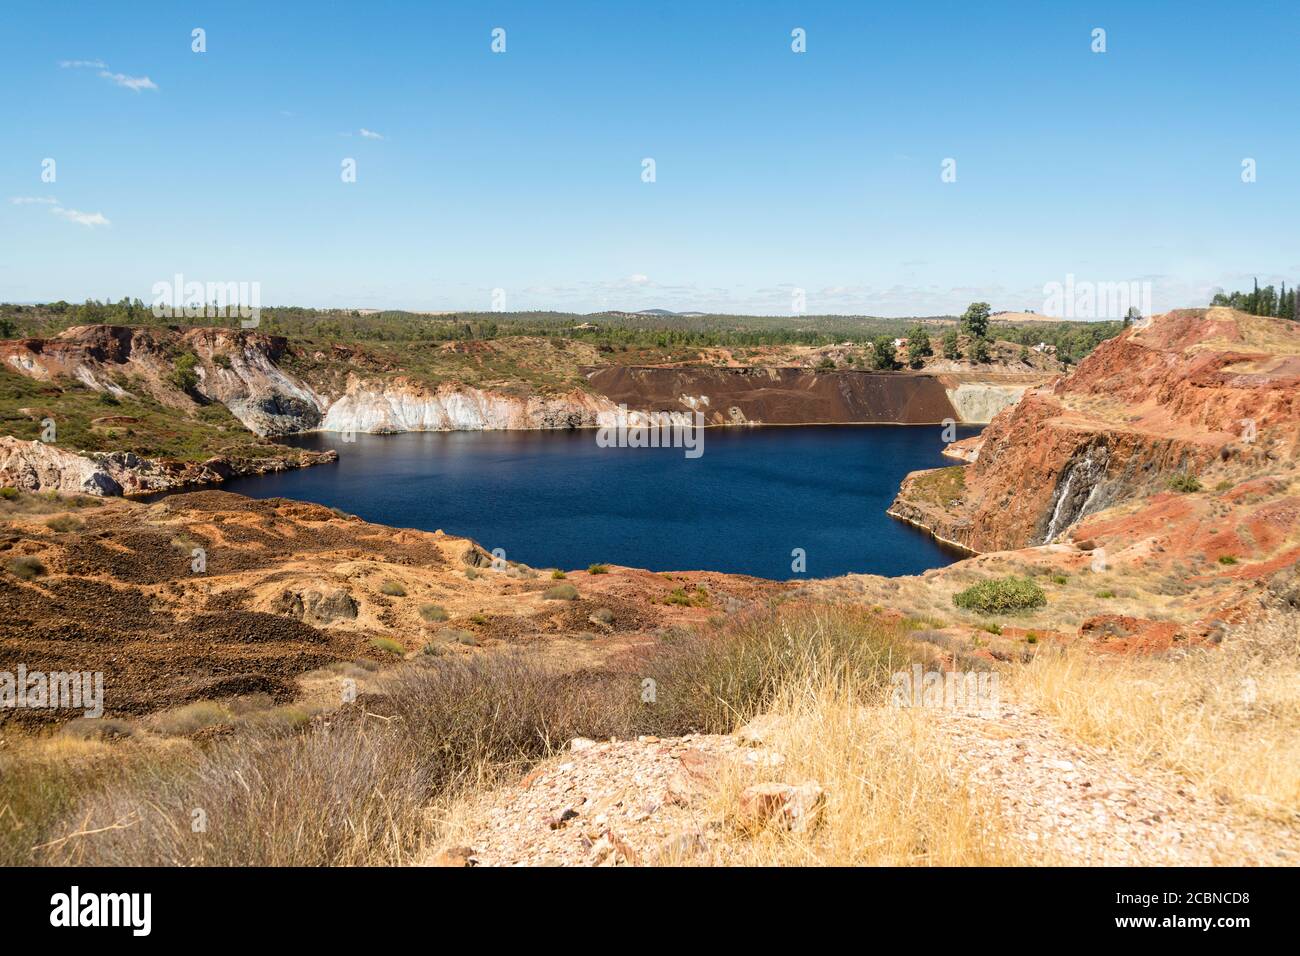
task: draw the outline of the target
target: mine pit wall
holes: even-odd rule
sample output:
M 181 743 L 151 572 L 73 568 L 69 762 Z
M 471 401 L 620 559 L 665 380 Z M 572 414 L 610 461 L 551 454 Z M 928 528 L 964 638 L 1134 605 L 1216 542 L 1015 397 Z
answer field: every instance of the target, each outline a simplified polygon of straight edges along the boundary
M 900 424 L 934 424 L 949 419 L 961 422 L 982 420 L 964 417 L 950 396 L 969 385 L 947 385 L 941 376 L 846 371 L 820 372 L 798 368 L 676 368 L 611 366 L 584 370 L 593 391 L 617 405 L 626 405 L 629 410 L 656 411 L 701 411 L 709 425 L 752 424 L 778 425 L 889 423 Z
M 910 498 L 907 481 L 890 511 L 977 552 L 1016 549 L 1041 544 L 1051 537 L 1059 537 L 1082 518 L 1137 495 L 1163 489 L 1170 475 L 1180 471 L 1196 472 L 1218 453 L 1214 446 L 1121 429 L 1102 430 L 1077 426 L 1059 419 L 1060 407 L 1049 399 L 1028 395 L 1012 414 L 1001 416 L 985 430 L 980 454 L 965 472 L 965 491 L 958 507 L 950 510 L 926 507 Z

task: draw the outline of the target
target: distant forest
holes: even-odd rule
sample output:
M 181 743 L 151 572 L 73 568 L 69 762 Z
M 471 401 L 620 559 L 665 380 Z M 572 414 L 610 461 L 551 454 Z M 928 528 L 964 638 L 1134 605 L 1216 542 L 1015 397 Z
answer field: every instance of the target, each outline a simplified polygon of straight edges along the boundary
M 1270 284 L 1261 289 L 1256 278 L 1252 292 L 1216 293 L 1209 304 L 1215 306 L 1228 306 L 1250 314 L 1283 318 L 1294 321 L 1298 319 L 1296 308 L 1296 291 L 1294 287 L 1288 290 L 1284 282 L 1278 291 Z
M 919 325 L 939 331 L 958 324 L 957 316 L 897 318 L 833 315 L 765 316 L 712 314 L 702 315 L 602 313 L 584 315 L 559 312 L 462 312 L 432 315 L 403 311 L 363 312 L 276 306 L 262 308 L 259 331 L 299 340 L 387 343 L 489 340 L 512 335 L 575 339 L 599 345 L 670 348 L 747 347 L 770 345 L 822 346 L 846 342 L 863 345 L 883 337 L 905 337 Z M 35 305 L 0 304 L 0 338 L 52 336 L 71 326 L 92 324 L 218 326 L 236 325 L 239 319 L 222 317 L 175 319 L 157 317 L 143 300 L 124 298 L 116 302 L 87 301 L 79 304 L 60 301 Z M 994 337 L 1029 347 L 1042 343 L 1055 345 L 1059 359 L 1076 362 L 1122 329 L 1122 322 L 1060 322 L 996 325 Z

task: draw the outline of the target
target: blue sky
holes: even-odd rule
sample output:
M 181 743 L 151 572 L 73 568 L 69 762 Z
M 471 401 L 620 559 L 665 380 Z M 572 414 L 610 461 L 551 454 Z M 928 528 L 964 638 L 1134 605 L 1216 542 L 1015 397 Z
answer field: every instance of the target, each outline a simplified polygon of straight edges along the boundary
M 663 309 L 789 313 L 792 288 L 806 289 L 807 311 L 896 315 L 943 313 L 983 298 L 999 309 L 1042 308 L 1045 283 L 1150 281 L 1155 308 L 1204 304 L 1212 287 L 1300 279 L 1300 130 L 1294 62 L 1300 43 L 1300 5 L 1281 3 L 929 3 L 599 2 L 544 3 L 9 3 L 0 8 L 0 230 L 0 301 L 140 297 L 179 271 L 190 281 L 259 281 L 263 304 L 423 309 L 487 309 L 499 287 L 509 309 Z M 791 52 L 793 28 L 807 30 L 807 53 Z M 206 30 L 207 53 L 191 52 L 192 28 Z M 506 53 L 490 51 L 494 27 L 506 29 Z M 943 159 L 956 159 L 957 182 L 941 182 Z M 1257 182 L 1242 183 L 1242 159 L 1256 160 Z M 341 182 L 341 162 L 356 160 L 357 182 Z M 1106 53 L 1093 53 L 1091 31 L 1106 29 Z M 56 160 L 57 182 L 41 182 L 44 158 Z M 644 157 L 655 159 L 656 182 L 641 181 Z

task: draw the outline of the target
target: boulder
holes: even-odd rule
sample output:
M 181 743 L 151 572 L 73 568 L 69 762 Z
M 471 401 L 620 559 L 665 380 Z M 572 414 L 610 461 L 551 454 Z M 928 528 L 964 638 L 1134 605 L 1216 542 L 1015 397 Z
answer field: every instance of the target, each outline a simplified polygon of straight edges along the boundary
M 819 824 L 824 804 L 824 790 L 817 781 L 809 780 L 797 785 L 776 782 L 760 783 L 746 788 L 740 795 L 738 816 L 743 825 L 755 829 L 773 825 L 789 831 L 802 832 L 815 828 Z
M 347 591 L 340 589 L 309 589 L 293 590 L 283 591 L 273 605 L 273 612 L 298 618 L 309 624 L 327 624 L 342 620 L 354 620 L 358 613 L 358 603 Z

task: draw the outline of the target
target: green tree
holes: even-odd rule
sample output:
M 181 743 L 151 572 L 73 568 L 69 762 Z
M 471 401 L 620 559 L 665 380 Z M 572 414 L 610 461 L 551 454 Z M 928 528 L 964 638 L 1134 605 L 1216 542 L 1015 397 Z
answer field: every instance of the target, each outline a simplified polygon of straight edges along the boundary
M 879 370 L 891 370 L 895 368 L 896 362 L 895 350 L 892 339 L 887 336 L 879 336 L 873 340 L 872 367 Z
M 946 331 L 943 335 L 941 341 L 942 354 L 945 359 L 956 360 L 960 358 L 959 336 L 955 328 Z
M 991 308 L 987 302 L 973 302 L 968 307 L 961 320 L 963 330 L 973 338 L 982 339 L 987 338 Z
M 192 352 L 186 352 L 176 359 L 173 370 L 170 376 L 170 383 L 183 392 L 189 392 L 197 386 L 200 379 L 194 370 L 197 363 L 197 356 Z
M 921 367 L 924 358 L 933 354 L 933 348 L 927 331 L 922 326 L 915 326 L 907 332 L 908 344 L 908 363 L 915 367 Z
M 968 348 L 968 356 L 972 362 L 979 363 L 987 363 L 990 359 L 990 354 L 987 340 L 981 337 L 971 338 Z

